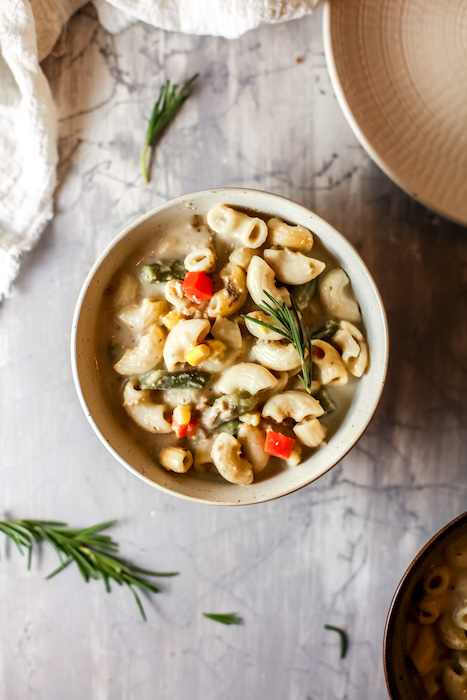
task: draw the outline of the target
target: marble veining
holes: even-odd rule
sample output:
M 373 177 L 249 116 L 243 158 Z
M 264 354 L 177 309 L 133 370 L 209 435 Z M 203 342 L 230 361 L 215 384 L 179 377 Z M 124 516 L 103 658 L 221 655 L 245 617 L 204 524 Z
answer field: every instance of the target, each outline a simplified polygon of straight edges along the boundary
M 44 67 L 60 112 L 60 164 L 55 217 L 35 250 L 25 258 L 13 297 L 0 308 L 0 509 L 11 516 L 63 519 L 77 526 L 118 517 L 114 533 L 123 554 L 144 566 L 181 572 L 179 577 L 162 581 L 162 592 L 145 603 L 149 622 L 142 623 L 130 593 L 116 588 L 109 597 L 99 583 L 84 584 L 72 568 L 47 583 L 43 577 L 56 563 L 45 547 L 29 571 L 17 552 L 3 546 L 0 573 L 0 698 L 7 700 L 190 698 L 196 699 L 355 700 L 386 698 L 381 649 L 386 614 L 396 585 L 413 556 L 431 535 L 466 508 L 466 230 L 427 211 L 397 188 L 369 159 L 346 124 L 330 85 L 322 46 L 321 13 L 283 25 L 263 26 L 235 41 L 167 33 L 139 23 L 112 37 L 99 26 L 94 12 L 88 5 L 72 19 Z M 387 385 L 375 417 L 359 443 L 341 463 L 314 484 L 280 500 L 250 507 L 225 509 L 179 501 L 148 487 L 118 465 L 93 435 L 83 415 L 72 384 L 68 346 L 74 304 L 87 271 L 101 250 L 127 222 L 162 200 L 201 188 L 230 185 L 259 188 L 287 196 L 316 211 L 350 239 L 370 268 L 385 302 L 390 327 L 391 353 Z M 138 164 L 147 120 L 163 79 L 184 80 L 195 72 L 201 73 L 193 95 L 159 144 L 150 185 L 143 185 Z M 203 611 L 236 611 L 245 621 L 240 627 L 224 627 L 201 617 Z M 340 661 L 337 636 L 322 629 L 326 622 L 346 628 L 351 641 L 347 657 Z

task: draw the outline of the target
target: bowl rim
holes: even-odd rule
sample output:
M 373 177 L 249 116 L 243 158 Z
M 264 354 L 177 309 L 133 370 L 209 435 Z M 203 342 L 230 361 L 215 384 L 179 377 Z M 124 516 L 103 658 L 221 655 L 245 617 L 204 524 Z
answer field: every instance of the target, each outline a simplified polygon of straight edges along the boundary
M 324 219 L 307 207 L 281 195 L 251 188 L 239 187 L 216 187 L 191 192 L 164 201 L 140 215 L 127 224 L 109 242 L 98 256 L 85 278 L 76 302 L 73 316 L 70 342 L 72 374 L 75 387 L 81 407 L 94 432 L 105 447 L 125 468 L 148 484 L 167 494 L 189 501 L 206 505 L 227 506 L 253 505 L 274 500 L 295 492 L 303 488 L 322 476 L 339 463 L 352 449 L 367 429 L 379 404 L 386 380 L 389 357 L 389 332 L 386 312 L 377 286 L 365 263 L 356 249 L 348 239 Z M 118 453 L 98 427 L 86 402 L 79 378 L 77 352 L 77 332 L 80 315 L 86 295 L 96 273 L 105 259 L 116 245 L 135 228 L 161 211 L 190 199 L 225 192 L 244 193 L 248 195 L 263 194 L 278 201 L 288 203 L 319 220 L 342 238 L 358 260 L 372 288 L 377 304 L 380 327 L 383 332 L 383 341 L 384 355 L 379 391 L 374 395 L 371 410 L 349 444 L 328 467 L 319 474 L 306 482 L 289 488 L 273 495 L 239 502 L 235 500 L 225 501 L 216 501 L 179 492 L 159 484 L 137 470 L 123 458 Z
M 433 535 L 417 553 L 412 560 L 400 580 L 392 599 L 387 615 L 383 638 L 383 662 L 386 685 L 389 695 L 392 700 L 403 700 L 394 685 L 393 676 L 392 672 L 388 669 L 388 649 L 389 643 L 395 623 L 394 618 L 394 614 L 406 588 L 410 585 L 410 575 L 423 557 L 428 556 L 430 552 L 438 543 L 440 537 L 446 537 L 460 525 L 463 521 L 467 521 L 467 510 L 449 522 Z

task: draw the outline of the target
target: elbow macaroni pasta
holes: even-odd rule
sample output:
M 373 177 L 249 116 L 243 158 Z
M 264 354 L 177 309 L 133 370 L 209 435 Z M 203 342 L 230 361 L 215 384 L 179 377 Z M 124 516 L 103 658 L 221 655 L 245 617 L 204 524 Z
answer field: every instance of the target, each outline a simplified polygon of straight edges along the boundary
M 269 244 L 296 251 L 306 252 L 310 251 L 313 245 L 313 237 L 310 231 L 304 227 L 300 226 L 291 226 L 276 218 L 272 218 L 267 223 L 269 234 L 268 242 Z
M 325 263 L 321 261 L 313 259 L 297 251 L 272 249 L 266 249 L 264 252 L 264 257 L 266 261 L 274 271 L 277 279 L 282 282 L 292 285 L 300 285 L 310 281 L 322 273 L 325 268 Z
M 357 323 L 361 321 L 361 315 L 359 307 L 351 289 L 350 280 L 345 272 L 341 267 L 328 271 L 321 281 L 319 288 L 321 301 L 326 310 L 335 317 L 353 323 Z
M 368 365 L 368 350 L 356 300 L 349 295 L 350 285 L 347 275 L 337 265 L 329 270 L 320 258 L 320 241 L 316 242 L 313 259 L 308 254 L 314 243 L 313 234 L 301 225 L 294 226 L 275 218 L 255 217 L 220 203 L 207 213 L 207 227 L 199 216 L 185 236 L 168 231 L 148 245 L 148 253 L 138 253 L 138 261 L 126 264 L 118 273 L 108 295 L 109 320 L 102 324 L 109 355 L 101 364 L 109 369 L 114 400 L 121 403 L 131 427 L 164 469 L 177 474 L 191 473 L 186 478 L 214 479 L 216 474 L 232 484 L 249 485 L 257 478 L 269 478 L 271 457 L 266 450 L 266 432 L 272 429 L 296 441 L 284 467 L 294 467 L 325 442 L 328 429 L 332 435 L 341 420 L 344 408 L 329 416 L 321 404 L 320 387 L 330 385 L 336 403 L 340 403 L 338 393 L 349 382 L 352 391 Z M 264 292 L 290 309 L 295 293 L 312 282 L 317 290 L 312 304 L 301 308 L 301 325 L 316 328 L 324 321 L 338 320 L 340 326 L 330 340 L 312 340 L 312 373 L 308 394 L 297 376 L 303 371 L 301 356 L 291 336 L 285 336 L 279 320 L 259 307 L 271 301 Z M 434 588 L 419 610 L 424 619 L 437 614 Z M 190 283 L 203 285 L 200 292 L 190 293 Z M 459 608 L 458 620 L 467 620 L 465 608 Z M 144 266 L 146 271 L 139 282 L 136 273 Z
M 368 354 L 367 345 L 363 335 L 354 325 L 346 321 L 341 321 L 338 330 L 333 337 L 333 342 L 338 348 L 345 364 L 349 371 L 356 377 L 361 377 L 367 367 L 368 361 Z
M 229 256 L 229 261 L 240 266 L 246 271 L 247 270 L 252 259 L 256 253 L 256 250 L 253 248 L 244 247 L 240 247 L 234 249 Z
M 334 384 L 332 385 L 341 386 L 346 384 L 348 380 L 348 375 L 340 354 L 331 344 L 325 341 L 316 339 L 318 340 L 312 340 L 312 353 L 314 363 L 318 370 L 318 380 L 323 385 Z
M 242 245 L 251 248 L 258 248 L 264 244 L 268 235 L 268 229 L 265 222 L 261 219 L 256 217 L 251 217 L 239 211 L 225 205 L 217 205 L 208 212 L 207 219 L 209 226 L 217 233 L 227 235 L 236 235 Z
M 165 339 L 165 334 L 159 326 L 153 325 L 140 339 L 136 347 L 126 350 L 122 358 L 114 365 L 114 369 L 120 374 L 129 376 L 142 374 L 148 371 L 158 364 L 163 354 Z
M 293 343 L 283 344 L 278 341 L 257 341 L 252 350 L 254 357 L 261 364 L 268 368 L 278 371 L 289 371 L 297 369 L 301 366 L 301 361 L 298 353 Z
M 274 396 L 267 401 L 263 408 L 262 414 L 265 418 L 269 417 L 279 423 L 283 422 L 285 419 L 290 418 L 298 423 L 309 417 L 319 417 L 325 412 L 319 402 L 313 397 L 305 392 L 297 391 L 287 391 Z
M 467 573 L 467 536 L 463 535 L 444 551 L 425 573 L 412 603 L 408 618 L 407 653 L 414 666 L 414 678 L 424 696 L 431 697 L 435 700 L 460 700 L 467 697 L 467 591 L 465 584 Z
M 163 356 L 166 367 L 170 371 L 175 370 L 178 365 L 186 362 L 186 355 L 188 351 L 199 345 L 208 333 L 210 329 L 210 322 L 205 319 L 192 319 L 180 321 L 174 326 L 167 337 L 163 352 Z
M 302 444 L 309 447 L 316 447 L 323 442 L 326 434 L 326 428 L 321 424 L 317 418 L 311 418 L 295 425 L 293 429 L 294 432 Z
M 242 449 L 242 453 L 251 465 L 254 475 L 261 473 L 266 467 L 270 457 L 264 450 L 266 436 L 264 431 L 248 423 L 245 423 L 240 426 L 238 433 L 238 439 Z
M 177 447 L 170 447 L 162 450 L 159 457 L 161 465 L 166 469 L 178 473 L 186 473 L 191 467 L 193 463 L 193 457 L 190 451 Z
M 211 299 L 208 306 L 207 312 L 210 317 L 223 317 L 230 316 L 240 309 L 246 301 L 247 294 L 245 274 L 241 267 L 233 263 L 229 263 L 220 271 L 219 276 L 223 283 L 223 288 L 214 294 Z
M 149 298 L 144 298 L 140 304 L 126 307 L 119 313 L 118 317 L 121 322 L 136 332 L 141 332 L 160 319 L 165 314 L 169 311 L 169 306 L 165 300 L 152 300 Z
M 222 432 L 215 438 L 212 449 L 211 456 L 214 464 L 221 475 L 228 481 L 232 483 L 247 485 L 253 483 L 253 470 L 252 466 L 246 459 L 241 456 L 241 444 L 236 438 L 228 433 Z
M 256 255 L 252 259 L 248 268 L 247 277 L 247 284 L 250 295 L 254 302 L 259 306 L 270 301 L 264 292 L 266 292 L 278 302 L 283 301 L 290 307 L 290 293 L 285 287 L 277 288 L 275 282 L 275 275 L 273 270 L 264 259 Z
M 241 363 L 232 367 L 223 373 L 216 386 L 217 391 L 223 394 L 230 394 L 240 391 L 246 391 L 252 395 L 257 394 L 262 391 L 273 388 L 277 385 L 277 380 L 272 373 L 262 366 L 255 363 Z
M 166 409 L 165 405 L 156 404 L 151 401 L 150 390 L 136 390 L 136 381 L 130 380 L 125 387 L 123 397 L 123 405 L 128 414 L 133 420 L 138 425 L 148 432 L 157 433 L 169 433 L 173 429 L 164 416 Z
M 185 257 L 184 264 L 187 271 L 202 271 L 207 272 L 212 271 L 215 267 L 216 258 L 214 251 L 210 248 L 201 248 L 190 253 Z

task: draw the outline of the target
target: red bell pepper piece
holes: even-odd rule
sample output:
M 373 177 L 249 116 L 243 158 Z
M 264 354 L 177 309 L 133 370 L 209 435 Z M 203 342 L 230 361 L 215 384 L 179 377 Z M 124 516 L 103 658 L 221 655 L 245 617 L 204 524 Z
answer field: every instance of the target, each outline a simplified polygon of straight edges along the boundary
M 211 298 L 213 293 L 213 281 L 205 272 L 187 272 L 183 282 L 182 287 L 184 294 L 194 302 L 198 302 L 207 300 Z
M 197 434 L 198 424 L 198 418 L 192 418 L 188 424 L 180 425 L 172 419 L 172 428 L 178 438 L 188 437 L 192 437 Z
M 267 454 L 286 460 L 290 458 L 296 440 L 292 438 L 272 430 L 268 430 L 266 435 L 265 446 L 264 448 Z

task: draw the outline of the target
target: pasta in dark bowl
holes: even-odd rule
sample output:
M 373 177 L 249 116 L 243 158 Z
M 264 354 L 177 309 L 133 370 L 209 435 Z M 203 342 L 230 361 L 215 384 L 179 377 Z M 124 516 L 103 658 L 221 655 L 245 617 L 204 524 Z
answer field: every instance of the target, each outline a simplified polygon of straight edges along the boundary
M 432 538 L 416 557 L 405 574 L 394 597 L 388 616 L 385 634 L 384 651 L 384 661 L 387 684 L 392 700 L 462 700 L 467 697 L 467 512 L 446 526 Z

